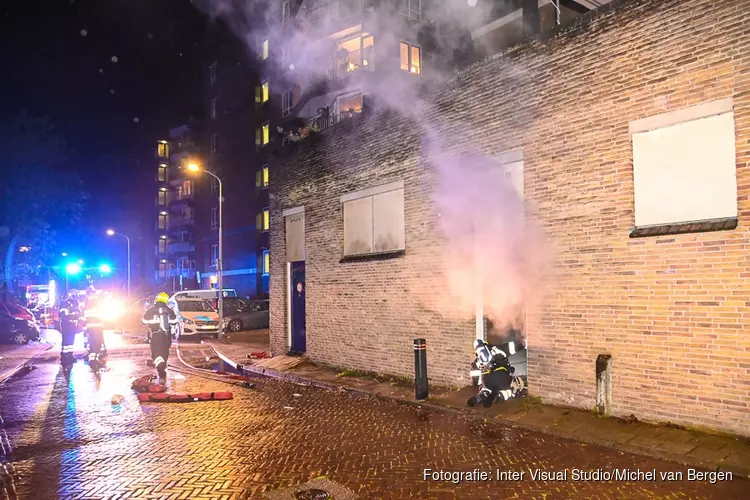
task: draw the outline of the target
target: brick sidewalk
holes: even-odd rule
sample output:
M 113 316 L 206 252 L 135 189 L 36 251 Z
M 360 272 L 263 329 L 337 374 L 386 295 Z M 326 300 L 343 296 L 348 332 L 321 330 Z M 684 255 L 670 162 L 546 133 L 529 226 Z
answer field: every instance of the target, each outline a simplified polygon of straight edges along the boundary
M 45 342 L 34 342 L 24 345 L 0 345 L 0 385 L 29 360 L 44 354 L 52 349 L 55 345 Z
M 235 334 L 223 341 L 204 341 L 225 361 L 243 370 L 293 382 L 336 390 L 346 390 L 380 397 L 423 407 L 464 414 L 483 419 L 492 419 L 499 424 L 536 431 L 584 442 L 712 470 L 728 471 L 750 478 L 750 439 L 628 420 L 600 417 L 592 412 L 547 405 L 532 397 L 495 405 L 489 409 L 468 409 L 465 402 L 477 391 L 472 386 L 456 390 L 431 386 L 428 401 L 416 402 L 412 383 L 408 380 L 357 372 L 338 372 L 331 368 L 313 364 L 301 358 L 282 355 L 262 360 L 248 360 L 247 353 L 264 350 L 269 352 L 266 332 L 265 343 L 262 331 L 250 334 Z

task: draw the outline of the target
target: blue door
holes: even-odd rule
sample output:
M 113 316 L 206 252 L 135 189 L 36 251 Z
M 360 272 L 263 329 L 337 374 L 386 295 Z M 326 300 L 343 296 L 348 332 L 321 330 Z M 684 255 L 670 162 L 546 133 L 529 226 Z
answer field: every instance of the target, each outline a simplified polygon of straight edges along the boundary
M 291 284 L 292 288 L 291 313 L 291 352 L 304 353 L 306 350 L 306 333 L 305 300 L 305 261 L 291 263 Z

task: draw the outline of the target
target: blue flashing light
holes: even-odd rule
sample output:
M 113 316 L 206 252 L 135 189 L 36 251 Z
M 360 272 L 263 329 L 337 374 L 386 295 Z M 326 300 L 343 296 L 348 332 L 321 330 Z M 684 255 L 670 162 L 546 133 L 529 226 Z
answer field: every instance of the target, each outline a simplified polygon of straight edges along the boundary
M 100 273 L 105 274 L 111 273 L 111 267 L 107 264 L 101 264 L 99 267 L 99 269 Z
M 81 266 L 77 263 L 69 263 L 66 267 L 66 273 L 70 275 L 75 275 L 81 272 Z

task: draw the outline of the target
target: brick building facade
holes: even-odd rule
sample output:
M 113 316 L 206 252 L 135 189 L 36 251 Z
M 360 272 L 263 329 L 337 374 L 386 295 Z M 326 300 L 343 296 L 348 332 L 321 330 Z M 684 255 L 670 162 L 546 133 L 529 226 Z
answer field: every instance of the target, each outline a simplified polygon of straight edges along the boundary
M 750 42 L 750 3 L 733 0 L 639 0 L 619 2 L 584 16 L 542 40 L 529 41 L 497 57 L 475 64 L 439 88 L 432 88 L 416 114 L 382 113 L 353 120 L 278 155 L 272 164 L 275 175 L 271 191 L 271 245 L 277 250 L 271 260 L 271 334 L 274 350 L 289 349 L 291 294 L 288 260 L 304 260 L 306 353 L 315 362 L 406 375 L 413 373 L 412 338 L 426 337 L 431 383 L 456 385 L 467 381 L 476 318 L 450 319 L 439 313 L 446 278 L 439 265 L 442 240 L 436 228 L 438 216 L 431 202 L 436 173 L 422 140 L 428 126 L 439 133 L 448 152 L 475 148 L 494 158 L 511 155 L 522 164 L 522 190 L 531 212 L 554 242 L 555 264 L 544 300 L 527 308 L 525 329 L 529 344 L 528 365 L 530 391 L 548 402 L 590 409 L 597 403 L 596 361 L 599 354 L 611 354 L 611 413 L 649 420 L 712 427 L 750 436 L 750 251 Z M 344 204 L 353 198 L 403 191 L 403 250 L 379 259 L 345 259 Z M 293 217 L 304 226 L 303 249 L 286 259 L 289 225 Z M 691 164 L 703 154 L 706 168 Z

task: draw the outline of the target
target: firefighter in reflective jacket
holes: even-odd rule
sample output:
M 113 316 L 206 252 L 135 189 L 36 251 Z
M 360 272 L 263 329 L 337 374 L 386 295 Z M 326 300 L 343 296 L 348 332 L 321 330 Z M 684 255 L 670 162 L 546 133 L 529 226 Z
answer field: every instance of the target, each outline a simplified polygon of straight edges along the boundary
M 87 298 L 84 315 L 86 335 L 88 339 L 89 354 L 88 357 L 89 365 L 95 370 L 105 365 L 107 353 L 104 343 L 104 324 L 99 310 L 101 302 L 98 296 L 92 294 Z
M 474 344 L 476 358 L 472 366 L 472 377 L 478 380 L 480 387 L 478 394 L 468 400 L 467 405 L 472 407 L 480 403 L 489 408 L 496 400 L 502 402 L 522 394 L 526 385 L 525 380 L 521 377 L 513 377 L 514 369 L 510 364 L 508 357 L 516 352 L 516 343 L 511 341 L 498 346 L 489 344 L 478 338 Z M 520 345 L 519 350 L 526 348 Z
M 79 306 L 77 300 L 70 294 L 62 300 L 59 305 L 58 313 L 62 338 L 61 364 L 66 372 L 70 371 L 72 367 L 74 359 L 74 348 L 75 336 L 78 330 L 78 322 L 80 315 Z
M 150 340 L 152 359 L 154 364 L 160 377 L 165 379 L 170 346 L 171 346 L 171 326 L 178 323 L 178 318 L 174 311 L 167 305 L 169 298 L 168 294 L 164 293 L 159 293 L 156 298 L 154 305 L 145 312 L 142 318 L 142 323 L 150 328 L 151 336 L 151 342 Z

